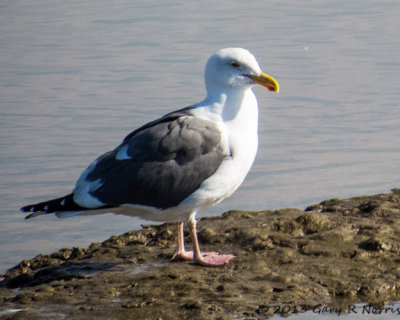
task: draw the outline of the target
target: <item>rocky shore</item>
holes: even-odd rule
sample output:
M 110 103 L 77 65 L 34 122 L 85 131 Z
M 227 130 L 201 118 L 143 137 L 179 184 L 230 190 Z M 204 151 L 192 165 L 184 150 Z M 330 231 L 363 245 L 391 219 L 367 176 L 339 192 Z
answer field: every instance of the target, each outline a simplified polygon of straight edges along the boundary
M 30 260 L 25 260 L 0 277 L 0 319 L 249 319 L 266 319 L 278 312 L 288 315 L 321 306 L 343 308 L 358 303 L 367 303 L 377 308 L 400 299 L 400 189 L 393 189 L 391 193 L 356 197 L 349 199 L 332 199 L 310 206 L 304 210 L 294 209 L 268 210 L 255 212 L 235 211 L 226 212 L 221 217 L 203 218 L 198 222 L 199 238 L 203 250 L 218 250 L 224 253 L 233 253 L 236 257 L 228 265 L 218 268 L 205 268 L 186 262 L 170 262 L 176 247 L 176 224 L 168 224 L 143 226 L 143 230 L 129 232 L 119 236 L 114 236 L 102 243 L 93 243 L 87 248 L 66 248 L 49 255 L 40 255 Z M 191 245 L 187 235 L 187 247 Z

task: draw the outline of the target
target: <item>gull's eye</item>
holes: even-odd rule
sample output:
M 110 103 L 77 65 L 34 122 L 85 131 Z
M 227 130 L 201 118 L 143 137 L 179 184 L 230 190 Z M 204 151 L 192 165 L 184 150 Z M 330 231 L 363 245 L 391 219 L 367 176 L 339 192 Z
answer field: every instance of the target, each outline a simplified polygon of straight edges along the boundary
M 232 66 L 236 68 L 240 67 L 240 64 L 236 62 L 234 62 L 230 64 L 232 65 Z

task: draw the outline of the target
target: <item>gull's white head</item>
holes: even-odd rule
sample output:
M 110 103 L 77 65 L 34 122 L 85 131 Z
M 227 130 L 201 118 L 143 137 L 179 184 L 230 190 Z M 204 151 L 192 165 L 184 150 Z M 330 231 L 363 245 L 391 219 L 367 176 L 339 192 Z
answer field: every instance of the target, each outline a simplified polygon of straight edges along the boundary
M 262 85 L 266 87 L 271 91 L 279 92 L 279 85 L 275 79 L 263 73 L 256 59 L 248 50 L 241 48 L 226 48 L 220 50 L 211 56 L 208 61 L 205 70 L 205 80 L 207 91 L 217 88 L 224 89 L 233 89 L 246 90 L 256 84 Z

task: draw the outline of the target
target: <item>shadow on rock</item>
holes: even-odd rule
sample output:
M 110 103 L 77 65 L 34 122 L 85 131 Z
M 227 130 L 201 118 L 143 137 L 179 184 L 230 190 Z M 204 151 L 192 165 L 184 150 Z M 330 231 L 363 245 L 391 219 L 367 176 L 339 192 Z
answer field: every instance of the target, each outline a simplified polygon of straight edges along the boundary
M 1 287 L 10 288 L 15 288 L 32 287 L 58 280 L 65 280 L 65 281 L 78 278 L 86 278 L 90 274 L 100 271 L 104 271 L 115 266 L 115 263 L 93 262 L 65 262 L 65 263 L 58 265 L 45 268 L 40 270 L 33 274 L 24 273 L 12 278 L 5 279 L 0 285 Z

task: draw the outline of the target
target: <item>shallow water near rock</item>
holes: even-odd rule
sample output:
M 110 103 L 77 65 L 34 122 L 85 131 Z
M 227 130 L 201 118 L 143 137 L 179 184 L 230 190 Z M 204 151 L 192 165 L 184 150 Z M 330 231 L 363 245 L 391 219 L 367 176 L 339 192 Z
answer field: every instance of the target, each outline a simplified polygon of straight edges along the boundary
M 219 268 L 204 268 L 189 262 L 171 262 L 177 241 L 175 224 L 147 225 L 143 229 L 112 237 L 101 243 L 94 243 L 87 248 L 66 248 L 49 255 L 40 255 L 30 260 L 24 260 L 1 277 L 0 296 L 0 319 L 40 319 L 51 314 L 53 319 L 69 318 L 80 319 L 185 319 L 260 319 L 272 317 L 278 313 L 287 316 L 320 306 L 329 310 L 347 310 L 350 305 L 370 305 L 376 309 L 400 300 L 399 280 L 400 276 L 400 190 L 394 189 L 392 193 L 343 199 L 331 199 L 309 206 L 306 210 L 290 209 L 255 211 L 228 211 L 221 217 L 202 218 L 199 222 L 199 239 L 203 250 L 218 250 L 224 253 L 233 253 L 236 257 L 226 266 Z M 191 245 L 187 236 L 187 247 Z

